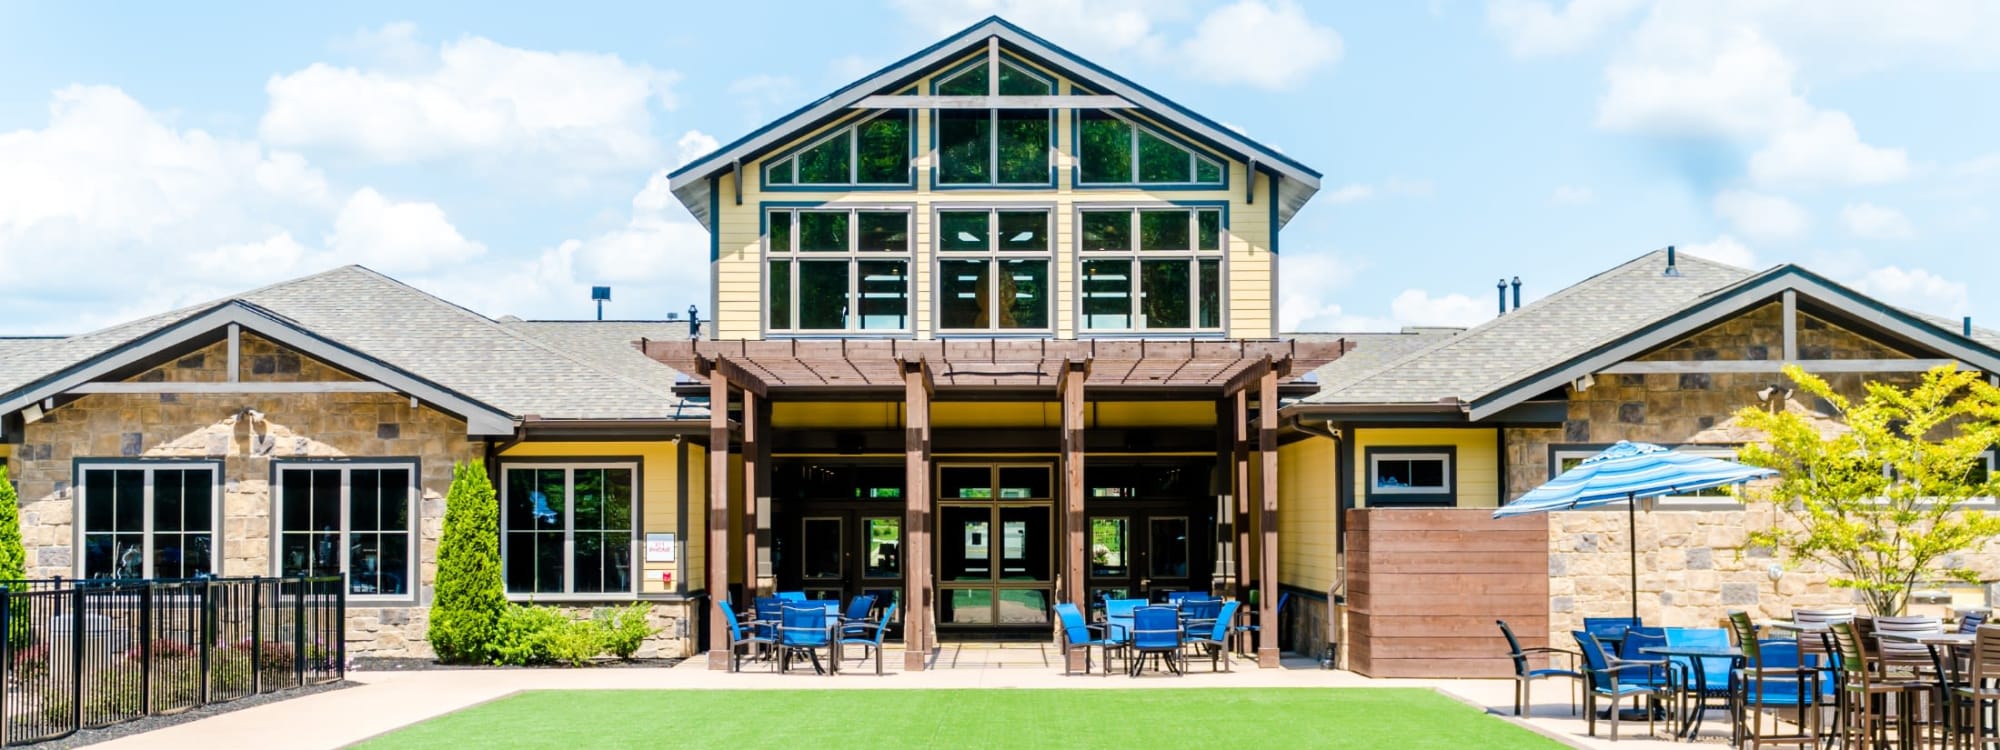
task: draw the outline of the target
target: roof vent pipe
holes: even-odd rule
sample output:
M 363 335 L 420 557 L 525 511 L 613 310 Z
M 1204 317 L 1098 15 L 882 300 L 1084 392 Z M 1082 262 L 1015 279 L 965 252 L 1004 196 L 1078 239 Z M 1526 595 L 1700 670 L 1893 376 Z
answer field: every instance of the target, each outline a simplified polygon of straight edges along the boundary
M 1974 329 L 1973 324 L 1973 320 L 1971 316 L 1965 316 L 1962 321 L 1963 335 L 1968 338 L 1972 338 Z
M 1511 280 L 1512 296 L 1512 310 L 1518 310 L 1521 306 L 1521 295 L 1522 281 L 1517 275 Z
M 1506 292 L 1507 284 L 1505 278 L 1500 278 L 1496 284 L 1496 288 L 1498 303 L 1498 314 L 1504 316 L 1507 311 L 1507 305 Z
M 1670 245 L 1666 249 L 1667 264 L 1663 275 L 1669 277 L 1677 277 L 1681 275 L 1677 267 L 1676 247 Z

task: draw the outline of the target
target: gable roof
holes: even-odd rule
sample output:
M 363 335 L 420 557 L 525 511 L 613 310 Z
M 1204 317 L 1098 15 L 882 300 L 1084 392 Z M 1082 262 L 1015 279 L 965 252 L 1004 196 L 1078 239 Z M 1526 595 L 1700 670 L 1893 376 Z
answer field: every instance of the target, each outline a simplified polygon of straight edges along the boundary
M 680 400 L 670 390 L 678 374 L 647 359 L 628 343 L 622 353 L 595 338 L 592 346 L 565 346 L 459 307 L 364 267 L 348 266 L 77 336 L 46 340 L 37 346 L 0 347 L 0 414 L 62 391 L 68 383 L 101 375 L 143 355 L 193 341 L 231 323 L 425 400 L 468 419 L 468 430 L 501 432 L 499 425 L 530 415 L 558 419 L 671 418 Z
M 1449 400 L 1463 404 L 1470 419 L 1482 419 L 1588 374 L 1687 336 L 1790 290 L 1837 313 L 1929 349 L 1944 352 L 1989 372 L 2000 372 L 2000 353 L 1991 340 L 1963 337 L 1929 317 L 1894 308 L 1795 265 L 1785 264 L 1758 273 L 1686 255 L 1678 257 L 1679 276 L 1664 276 L 1667 251 L 1656 250 L 1470 330 L 1365 371 L 1336 371 L 1332 379 L 1322 378 L 1322 391 L 1304 401 L 1317 404 L 1430 405 Z
M 988 38 L 998 38 L 1004 46 L 1064 72 L 1098 92 L 1120 95 L 1141 109 L 1241 159 L 1254 160 L 1259 167 L 1279 176 L 1277 221 L 1281 226 L 1318 191 L 1321 174 L 1280 152 L 1163 97 L 1123 77 L 1028 32 L 995 15 L 843 87 L 669 173 L 670 189 L 703 226 L 712 229 L 709 213 L 713 178 L 731 169 L 734 163 L 751 158 L 845 112 L 864 97 L 896 89 L 940 64 L 985 45 Z

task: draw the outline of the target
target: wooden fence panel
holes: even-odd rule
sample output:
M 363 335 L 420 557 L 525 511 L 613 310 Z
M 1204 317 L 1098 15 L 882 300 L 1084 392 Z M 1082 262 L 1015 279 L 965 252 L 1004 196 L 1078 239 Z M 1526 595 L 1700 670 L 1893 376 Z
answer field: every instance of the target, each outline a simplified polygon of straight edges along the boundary
M 1356 672 L 1377 677 L 1503 677 L 1513 674 L 1505 642 L 1493 621 L 1507 620 L 1525 647 L 1548 646 L 1548 526 L 1543 515 L 1493 520 L 1490 510 L 1364 508 L 1347 511 L 1348 666 Z

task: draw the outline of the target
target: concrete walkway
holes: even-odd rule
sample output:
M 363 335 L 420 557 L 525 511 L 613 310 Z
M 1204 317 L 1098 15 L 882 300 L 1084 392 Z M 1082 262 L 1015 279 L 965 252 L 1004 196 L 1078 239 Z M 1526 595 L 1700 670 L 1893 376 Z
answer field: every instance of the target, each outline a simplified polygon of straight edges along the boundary
M 1512 721 L 1511 682 L 1502 680 L 1376 680 L 1344 671 L 1323 671 L 1311 659 L 1288 659 L 1280 669 L 1259 669 L 1249 662 L 1238 662 L 1234 673 L 1210 674 L 1203 663 L 1186 676 L 1061 675 L 1060 664 L 1033 644 L 965 645 L 949 644 L 932 658 L 948 667 L 918 673 L 902 674 L 900 652 L 891 649 L 884 661 L 885 675 L 875 676 L 872 662 L 849 661 L 836 678 L 806 674 L 775 675 L 762 665 L 749 666 L 740 674 L 707 671 L 704 659 L 693 659 L 673 668 L 539 669 L 449 669 L 405 672 L 355 672 L 349 678 L 360 685 L 244 709 L 101 744 L 96 747 L 159 750 L 227 750 L 235 748 L 337 748 L 457 710 L 525 690 L 577 689 L 830 689 L 1019 688 L 1104 689 L 1226 687 L 1430 687 Z M 1619 743 L 1585 737 L 1582 719 L 1571 717 L 1563 688 L 1551 683 L 1538 691 L 1538 702 L 1524 726 L 1577 748 L 1668 748 L 1669 742 L 1646 739 L 1644 723 L 1626 724 Z M 1713 722 L 1703 738 L 1713 745 L 1726 739 L 1726 723 Z

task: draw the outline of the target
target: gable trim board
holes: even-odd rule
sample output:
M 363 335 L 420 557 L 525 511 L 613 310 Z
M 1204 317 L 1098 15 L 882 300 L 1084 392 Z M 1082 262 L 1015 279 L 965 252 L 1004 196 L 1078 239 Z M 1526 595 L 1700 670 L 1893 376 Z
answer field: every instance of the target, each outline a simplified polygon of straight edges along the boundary
M 1646 326 L 1472 400 L 1468 407 L 1468 417 L 1475 422 L 1588 374 L 1594 374 L 1692 334 L 1791 291 L 1860 321 L 1989 373 L 2000 372 L 2000 351 L 1943 329 L 1920 318 L 1877 301 L 1797 266 L 1786 264 L 1712 293 L 1704 298 Z
M 1061 62 L 1054 66 L 1093 86 L 1092 90 L 1117 95 L 1186 132 L 1271 173 L 1274 182 L 1273 203 L 1284 204 L 1275 211 L 1282 220 L 1288 218 L 1319 189 L 1319 173 L 1267 146 L 1250 140 L 1213 121 L 997 17 L 990 17 L 784 116 L 668 174 L 670 188 L 704 227 L 712 229 L 713 175 L 778 144 L 817 123 L 842 116 L 865 98 L 897 85 L 974 48 L 990 37 L 1004 41 L 1028 57 Z M 1285 200 L 1278 200 L 1277 186 L 1296 185 Z
M 468 436 L 513 435 L 515 431 L 513 416 L 344 345 L 331 341 L 256 305 L 240 300 L 230 300 L 113 348 L 0 396 L 0 414 L 11 414 L 43 400 L 70 392 L 130 366 L 234 324 L 265 338 L 411 396 L 464 419 Z

